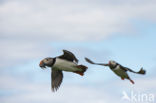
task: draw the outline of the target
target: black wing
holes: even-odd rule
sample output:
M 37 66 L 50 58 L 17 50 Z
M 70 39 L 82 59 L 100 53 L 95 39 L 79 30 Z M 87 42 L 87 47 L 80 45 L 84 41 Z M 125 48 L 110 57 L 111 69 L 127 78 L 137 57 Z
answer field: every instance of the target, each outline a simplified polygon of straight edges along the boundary
M 59 58 L 67 60 L 72 62 L 76 61 L 74 62 L 78 63 L 78 59 L 76 58 L 74 54 L 69 51 L 65 50 L 63 50 L 64 54 L 58 57 Z
M 87 58 L 85 58 L 86 61 L 91 64 L 99 65 L 106 66 L 110 66 L 108 64 L 100 63 L 96 63 Z
M 53 92 L 57 91 L 57 90 L 60 86 L 62 82 L 63 78 L 63 74 L 62 71 L 58 70 L 52 69 L 51 76 L 51 88 Z
M 146 71 L 142 68 L 137 72 L 132 70 L 132 69 L 125 67 L 120 65 L 121 69 L 124 69 L 122 70 L 127 71 L 138 74 L 146 74 Z
M 118 64 L 122 70 L 124 70 L 126 73 L 128 70 L 128 68 L 123 66 L 119 64 Z

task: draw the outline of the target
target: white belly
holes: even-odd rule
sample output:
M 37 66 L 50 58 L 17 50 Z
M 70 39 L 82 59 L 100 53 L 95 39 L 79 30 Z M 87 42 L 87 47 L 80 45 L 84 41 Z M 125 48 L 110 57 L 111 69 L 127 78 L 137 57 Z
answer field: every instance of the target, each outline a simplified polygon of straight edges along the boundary
M 74 71 L 78 71 L 80 70 L 76 67 L 77 65 L 77 64 L 63 59 L 56 58 L 56 61 L 54 65 L 53 64 L 53 69 L 55 69 L 60 70 L 73 72 Z
M 121 67 L 118 66 L 112 71 L 119 76 L 124 78 L 128 78 L 128 74 L 123 70 L 119 68 Z

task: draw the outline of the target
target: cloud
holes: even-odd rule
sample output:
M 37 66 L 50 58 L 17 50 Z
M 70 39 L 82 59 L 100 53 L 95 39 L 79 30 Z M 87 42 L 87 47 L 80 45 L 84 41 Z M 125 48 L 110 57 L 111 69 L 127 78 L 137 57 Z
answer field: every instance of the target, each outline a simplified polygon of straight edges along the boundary
M 0 16 L 1 20 L 0 29 L 0 43 L 1 51 L 0 55 L 2 59 L 0 65 L 2 68 L 16 65 L 26 61 L 31 61 L 31 60 L 42 56 L 46 56 L 49 51 L 50 53 L 53 49 L 49 45 L 49 43 L 59 42 L 62 41 L 66 42 L 70 41 L 71 42 L 94 41 L 100 41 L 104 39 L 113 35 L 122 34 L 128 35 L 131 32 L 136 31 L 132 24 L 133 20 L 139 19 L 143 19 L 155 22 L 155 8 L 156 10 L 155 4 L 156 4 L 155 0 L 148 1 L 144 0 L 133 1 L 129 0 L 125 2 L 121 0 L 117 2 L 113 0 L 109 1 L 100 1 L 102 0 L 94 1 L 85 1 L 81 0 L 77 1 L 69 1 L 71 0 L 65 2 L 61 1 L 50 0 L 26 0 L 28 1 L 22 0 L 7 0 L 0 2 L 0 11 L 1 15 Z
M 4 91 L 0 93 L 0 102 L 10 103 L 11 102 L 21 102 L 26 103 L 30 102 L 35 103 L 42 103 L 44 102 L 49 103 L 53 102 L 58 103 L 66 102 L 64 103 L 89 103 L 112 103 L 116 102 L 125 103 L 125 101 L 121 101 L 122 96 L 122 92 L 125 91 L 128 93 L 132 91 L 138 92 L 141 93 L 151 93 L 155 95 L 156 94 L 155 85 L 155 81 L 154 83 L 155 78 L 139 79 L 135 79 L 136 83 L 135 85 L 129 84 L 131 83 L 127 80 L 124 81 L 115 79 L 108 82 L 101 81 L 100 83 L 93 83 L 92 85 L 88 85 L 88 82 L 84 83 L 75 84 L 71 83 L 67 83 L 63 82 L 61 86 L 57 92 L 56 93 L 52 93 L 50 87 L 50 82 L 37 82 L 31 81 L 30 82 L 28 78 L 23 78 L 23 76 L 18 77 L 18 76 L 5 75 L 1 75 L 0 78 L 0 89 Z M 63 78 L 66 79 L 71 79 L 69 78 Z M 7 94 L 7 95 L 4 94 L 8 93 Z M 42 78 L 37 78 L 40 79 Z
M 1 53 L 0 52 L 1 59 L 1 63 L 0 65 L 1 69 L 4 68 L 10 67 L 14 67 L 16 65 L 20 65 L 24 63 L 27 63 L 28 61 L 32 61 L 39 58 L 43 58 L 47 54 L 52 51 L 51 47 L 49 50 L 44 44 L 37 43 L 32 41 L 30 42 L 19 40 L 11 40 L 5 41 L 7 40 L 2 40 L 0 41 Z
M 61 103 L 61 102 L 70 103 L 74 102 L 77 103 L 81 102 L 84 103 L 88 102 L 93 103 L 97 102 L 100 103 L 104 103 L 109 101 L 108 99 L 108 95 L 102 92 L 99 93 L 99 90 L 98 90 L 94 88 L 85 86 L 77 85 L 63 85 L 62 84 L 63 88 L 60 88 L 58 92 L 54 93 L 52 93 L 50 89 L 50 85 L 46 83 L 45 84 L 41 83 L 35 83 L 25 80 L 21 77 L 22 78 L 17 78 L 10 76 L 6 76 L 6 75 L 0 79 L 1 82 L 0 89 L 3 89 L 4 93 L 8 91 L 10 91 L 7 96 L 4 96 L 3 98 L 3 93 L 1 94 L 0 99 L 1 102 L 9 103 L 10 102 L 20 102 L 29 103 L 27 102 L 37 103 L 37 102 L 41 103 L 45 102 L 50 103 L 50 102 Z M 14 91 L 12 94 L 11 91 Z
M 156 7 L 155 6 L 156 2 L 154 0 L 152 1 L 141 0 L 137 1 L 122 1 L 122 0 L 117 3 L 112 0 L 111 2 L 103 1 L 97 0 L 99 1 L 85 1 L 73 2 L 69 1 L 63 2 L 53 0 L 49 1 L 50 0 L 41 1 L 43 0 L 35 1 L 37 0 L 31 1 L 18 1 L 20 0 L 12 1 L 9 0 L 1 4 L 0 8 L 1 18 L 1 33 L 3 38 L 18 38 L 27 39 L 35 38 L 35 40 L 46 40 L 50 41 L 51 40 L 55 41 L 62 40 L 76 41 L 95 40 L 101 40 L 111 35 L 118 33 L 122 33 L 126 31 L 133 31 L 133 27 L 131 22 L 136 19 L 142 19 L 151 20 L 155 22 L 155 16 L 156 18 L 155 11 Z

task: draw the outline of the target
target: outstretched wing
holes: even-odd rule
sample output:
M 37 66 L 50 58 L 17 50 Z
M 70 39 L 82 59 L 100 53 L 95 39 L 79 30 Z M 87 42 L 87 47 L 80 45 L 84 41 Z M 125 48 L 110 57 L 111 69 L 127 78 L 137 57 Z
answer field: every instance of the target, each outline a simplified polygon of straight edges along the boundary
M 74 54 L 69 51 L 65 50 L 63 50 L 64 54 L 58 57 L 59 58 L 67 60 L 72 62 L 76 61 L 74 62 L 78 63 L 78 59 L 76 58 Z
M 119 64 L 120 68 L 126 72 L 129 70 L 128 68 L 123 66 Z
M 100 63 L 96 63 L 91 60 L 87 58 L 84 59 L 88 62 L 88 63 L 97 65 L 108 66 L 108 64 Z
M 51 76 L 51 88 L 53 92 L 57 91 L 57 90 L 60 86 L 62 82 L 63 78 L 63 74 L 62 71 L 58 70 L 52 69 Z
M 127 71 L 138 74 L 146 74 L 146 71 L 142 68 L 137 72 L 132 70 L 132 69 L 119 65 L 121 66 L 119 67 L 125 71 Z

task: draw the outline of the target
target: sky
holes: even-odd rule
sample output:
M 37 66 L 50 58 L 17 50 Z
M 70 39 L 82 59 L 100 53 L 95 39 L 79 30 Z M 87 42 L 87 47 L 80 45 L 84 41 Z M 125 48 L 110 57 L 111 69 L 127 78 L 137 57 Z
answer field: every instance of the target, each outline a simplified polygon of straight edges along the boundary
M 156 0 L 95 0 L 68 0 L 64 1 L 56 0 L 0 0 L 0 58 L 0 103 L 15 103 L 19 102 L 26 103 L 74 103 L 115 103 L 113 102 L 122 103 L 156 103 L 156 78 L 155 74 L 156 62 L 156 4 Z M 49 68 L 42 70 L 39 66 L 39 61 L 46 57 L 55 57 L 61 55 L 63 49 L 73 52 L 79 60 L 79 64 L 88 65 L 88 69 L 83 77 L 73 73 L 68 72 L 64 72 L 64 79 L 58 91 L 54 93 L 51 91 L 50 78 L 51 72 Z M 129 73 L 130 77 L 135 81 L 135 85 L 133 85 L 127 80 L 122 80 L 113 73 L 109 68 L 105 67 L 92 65 L 85 62 L 84 57 L 87 57 L 97 62 L 106 63 L 110 60 L 114 60 L 123 65 L 137 71 L 142 67 L 147 71 L 146 75 L 140 75 Z M 122 99 L 125 92 L 129 96 L 130 100 L 126 99 Z M 141 101 L 141 96 L 145 94 L 147 98 Z M 136 99 L 133 101 L 132 94 L 136 94 Z M 155 98 L 151 101 L 150 99 L 151 94 Z

